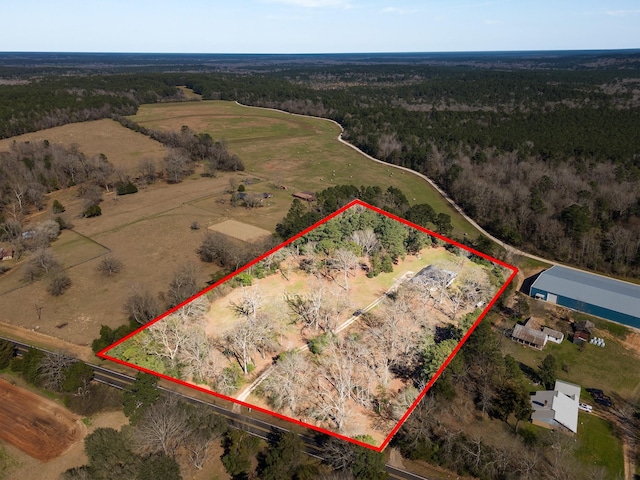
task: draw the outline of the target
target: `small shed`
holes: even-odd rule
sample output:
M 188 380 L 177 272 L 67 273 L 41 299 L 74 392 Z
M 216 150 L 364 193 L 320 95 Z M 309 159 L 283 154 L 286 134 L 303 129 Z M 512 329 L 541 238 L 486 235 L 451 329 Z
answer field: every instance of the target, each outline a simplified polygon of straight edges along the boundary
M 312 192 L 296 192 L 292 194 L 293 197 L 309 202 L 315 201 L 316 198 L 314 193 Z
M 561 344 L 564 339 L 564 335 L 563 333 L 553 329 L 546 327 L 545 326 L 542 330 L 543 333 L 547 336 L 547 340 L 556 343 Z

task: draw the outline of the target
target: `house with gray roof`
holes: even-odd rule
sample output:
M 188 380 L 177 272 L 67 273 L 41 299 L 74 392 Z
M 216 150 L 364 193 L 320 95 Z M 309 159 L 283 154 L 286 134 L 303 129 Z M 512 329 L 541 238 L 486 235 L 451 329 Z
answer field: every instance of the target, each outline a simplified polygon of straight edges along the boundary
M 635 327 L 640 328 L 640 286 L 611 278 L 574 269 L 556 265 L 542 272 L 532 284 L 529 293 L 532 297 L 563 306 L 574 310 Z
M 531 418 L 532 423 L 541 426 L 552 429 L 557 429 L 565 433 L 577 433 L 578 421 L 578 408 L 581 388 L 577 385 L 567 382 L 556 380 L 554 390 L 550 391 L 539 391 L 530 397 L 533 410 Z

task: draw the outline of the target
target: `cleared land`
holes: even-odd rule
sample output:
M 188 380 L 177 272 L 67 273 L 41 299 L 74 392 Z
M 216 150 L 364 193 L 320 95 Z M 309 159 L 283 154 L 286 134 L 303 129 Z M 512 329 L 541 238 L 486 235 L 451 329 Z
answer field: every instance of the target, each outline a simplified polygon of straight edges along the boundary
M 117 168 L 129 171 L 135 170 L 140 160 L 149 158 L 159 164 L 162 159 L 166 154 L 166 148 L 160 143 L 141 134 L 122 127 L 118 122 L 108 119 L 76 123 L 30 133 L 6 139 L 0 140 L 0 151 L 8 151 L 12 142 L 40 141 L 47 140 L 52 143 L 58 143 L 68 145 L 77 144 L 82 152 L 90 158 L 101 153 L 107 156 L 108 160 Z
M 227 141 L 231 151 L 240 155 L 248 170 L 278 185 L 283 184 L 290 189 L 285 194 L 288 198 L 292 190 L 318 191 L 337 184 L 378 185 L 386 189 L 389 185 L 399 188 L 404 192 L 411 203 L 429 203 L 437 211 L 451 215 L 454 233 L 462 237 L 463 231 L 474 237 L 478 234 L 428 183 L 416 176 L 373 162 L 337 140 L 340 130 L 336 124 L 326 120 L 300 116 L 264 109 L 241 106 L 233 102 L 217 101 L 143 105 L 132 119 L 145 126 L 167 130 L 179 130 L 185 124 L 195 131 L 210 133 L 214 139 L 222 138 Z
M 208 228 L 213 231 L 219 232 L 245 242 L 254 242 L 262 238 L 270 236 L 272 233 L 267 230 L 244 223 L 233 220 L 226 220 L 226 221 L 209 226 Z
M 54 298 L 46 292 L 46 281 L 20 287 L 19 265 L 15 261 L 3 263 L 16 269 L 0 277 L 0 320 L 87 346 L 97 336 L 101 325 L 118 326 L 126 320 L 122 308 L 134 284 L 143 283 L 154 295 L 166 289 L 173 273 L 180 265 L 189 262 L 203 267 L 199 281 L 203 286 L 216 267 L 202 264 L 196 254 L 206 227 L 233 220 L 272 232 L 288 211 L 292 200 L 291 193 L 298 190 L 316 191 L 338 184 L 394 186 L 405 192 L 411 203 L 428 202 L 437 210 L 449 213 L 457 232 L 467 231 L 472 236 L 471 228 L 426 182 L 414 176 L 371 161 L 336 140 L 340 129 L 331 122 L 261 109 L 243 107 L 231 102 L 190 102 L 186 103 L 142 106 L 134 120 L 148 127 L 178 130 L 185 124 L 198 132 L 208 132 L 216 139 L 226 139 L 232 152 L 239 155 L 247 167 L 245 172 L 221 174 L 216 178 L 201 177 L 198 172 L 176 185 L 158 183 L 140 189 L 137 194 L 117 197 L 107 193 L 102 204 L 102 217 L 80 219 L 82 203 L 75 188 L 51 193 L 45 209 L 32 215 L 30 221 L 35 223 L 52 218 L 51 204 L 55 198 L 67 208 L 62 217 L 74 224 L 74 231 L 86 238 L 66 233 L 51 246 L 63 259 L 73 284 L 63 296 Z M 163 146 L 110 120 L 67 125 L 1 141 L 0 148 L 8 149 L 12 141 L 47 139 L 51 142 L 77 143 L 86 155 L 103 153 L 117 166 L 134 168 L 143 157 L 159 159 L 166 153 Z M 247 194 L 269 192 L 274 196 L 257 209 L 231 206 L 227 192 L 231 177 L 237 182 L 246 181 Z M 95 272 L 101 256 L 88 260 L 101 252 L 110 252 L 124 263 L 123 271 L 109 279 Z M 196 220 L 203 228 L 196 232 L 189 227 Z M 36 306 L 43 307 L 39 319 Z M 55 327 L 67 323 L 63 329 Z
M 4 380 L 0 379 L 0 399 L 2 403 L 0 410 L 0 438 L 5 441 L 15 446 L 29 455 L 42 461 L 46 462 L 60 455 L 73 443 L 82 438 L 85 428 L 81 421 L 74 415 L 54 402 L 15 386 Z

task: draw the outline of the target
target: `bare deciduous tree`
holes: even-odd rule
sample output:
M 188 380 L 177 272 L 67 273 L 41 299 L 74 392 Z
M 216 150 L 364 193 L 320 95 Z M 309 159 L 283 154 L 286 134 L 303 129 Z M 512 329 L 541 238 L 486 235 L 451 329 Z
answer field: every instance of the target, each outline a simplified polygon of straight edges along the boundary
M 50 249 L 38 249 L 31 257 L 25 266 L 23 275 L 25 280 L 32 281 L 44 274 L 48 273 L 56 269 L 62 268 Z
M 140 284 L 134 284 L 131 289 L 132 292 L 127 299 L 124 306 L 125 313 L 129 316 L 129 318 L 141 324 L 145 324 L 160 314 L 160 306 L 158 301 L 144 285 Z
M 106 276 L 111 276 L 116 274 L 120 272 L 123 266 L 122 261 L 112 255 L 107 255 L 100 261 L 97 267 L 98 272 Z
M 173 458 L 189 433 L 188 419 L 184 408 L 180 406 L 176 396 L 171 394 L 166 394 L 162 399 L 149 407 L 145 412 L 134 432 L 134 441 L 138 451 L 144 455 L 161 452 L 168 456 Z
M 284 409 L 288 409 L 293 416 L 298 415 L 298 409 L 300 405 L 300 401 L 304 399 L 307 393 L 310 367 L 305 357 L 301 352 L 293 351 L 281 355 L 272 373 L 266 378 L 261 387 L 268 397 L 271 404 L 278 410 Z
M 152 160 L 148 159 L 144 159 L 139 162 L 138 168 L 138 172 L 140 173 L 141 179 L 145 184 L 149 184 L 154 183 L 157 177 L 156 166 Z
M 199 290 L 197 282 L 198 276 L 198 270 L 195 265 L 189 263 L 181 266 L 175 271 L 167 292 L 167 298 L 170 309 L 171 308 L 181 303 L 196 294 Z
M 65 371 L 74 361 L 74 359 L 60 352 L 48 352 L 42 359 L 39 368 L 40 377 L 42 380 L 45 387 L 54 391 L 61 391 L 65 376 Z
M 332 261 L 333 259 L 334 264 L 339 270 L 343 272 L 344 283 L 343 287 L 348 291 L 349 289 L 348 277 L 350 276 L 352 270 L 356 268 L 359 264 L 359 260 L 357 256 L 351 251 L 346 249 L 338 249 L 333 256 Z

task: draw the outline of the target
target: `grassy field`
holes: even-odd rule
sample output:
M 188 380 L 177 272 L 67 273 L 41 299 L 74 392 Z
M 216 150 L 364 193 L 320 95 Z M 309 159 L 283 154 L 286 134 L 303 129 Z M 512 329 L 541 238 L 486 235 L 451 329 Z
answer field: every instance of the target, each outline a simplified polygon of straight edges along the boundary
M 510 354 L 517 360 L 534 369 L 538 368 L 545 356 L 550 354 L 554 356 L 558 364 L 557 378 L 578 384 L 582 387 L 582 398 L 589 403 L 594 403 L 584 388 L 599 388 L 610 394 L 614 392 L 625 398 L 631 398 L 640 392 L 639 376 L 640 368 L 640 360 L 637 353 L 624 348 L 620 342 L 613 338 L 606 338 L 606 347 L 602 348 L 594 345 L 585 345 L 583 350 L 565 339 L 561 344 L 548 343 L 543 351 L 525 347 L 502 336 L 501 341 L 501 348 L 504 354 Z M 596 336 L 604 337 L 603 332 L 596 330 Z M 614 376 L 606 372 L 617 372 Z M 562 370 L 563 365 L 567 371 Z
M 66 145 L 77 144 L 82 152 L 89 157 L 103 153 L 115 167 L 131 172 L 135 171 L 139 162 L 143 159 L 147 158 L 157 163 L 166 155 L 166 149 L 162 144 L 143 135 L 122 127 L 118 122 L 108 119 L 70 124 L 0 140 L 0 151 L 8 151 L 12 142 L 38 141 L 47 140 L 53 143 L 57 143 Z
M 288 186 L 289 191 L 283 192 L 289 199 L 291 191 L 300 190 L 318 191 L 337 184 L 378 185 L 385 189 L 389 186 L 400 188 L 407 196 L 411 203 L 429 203 L 437 211 L 451 215 L 455 234 L 459 236 L 465 233 L 475 238 L 477 231 L 460 216 L 427 182 L 412 174 L 373 162 L 337 140 L 340 130 L 338 126 L 330 121 L 294 115 L 270 110 L 240 106 L 234 102 L 206 101 L 186 103 L 143 105 L 132 119 L 144 126 L 169 130 L 179 130 L 184 124 L 198 132 L 208 132 L 215 139 L 226 139 L 231 151 L 238 154 L 246 165 L 248 172 L 268 180 L 271 184 Z
M 579 444 L 578 448 L 576 452 L 576 456 L 584 465 L 607 468 L 607 478 L 622 478 L 624 471 L 624 460 L 621 441 L 616 434 L 612 425 L 607 421 L 587 413 L 579 412 L 579 425 L 577 437 Z

